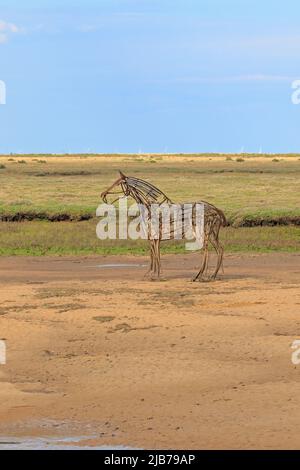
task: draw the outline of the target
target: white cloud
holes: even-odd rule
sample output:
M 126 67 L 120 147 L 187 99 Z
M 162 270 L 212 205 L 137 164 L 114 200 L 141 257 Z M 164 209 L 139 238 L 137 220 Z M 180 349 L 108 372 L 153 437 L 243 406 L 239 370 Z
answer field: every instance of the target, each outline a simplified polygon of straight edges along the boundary
M 102 15 L 99 17 L 95 18 L 90 22 L 81 24 L 77 28 L 77 30 L 83 33 L 88 33 L 98 31 L 105 26 L 117 25 L 134 23 L 139 22 L 144 18 L 149 18 L 149 16 L 144 13 L 140 12 L 120 12 L 118 13 Z
M 246 82 L 291 82 L 295 77 L 279 75 L 257 74 L 250 74 L 248 75 L 225 76 L 205 77 L 180 77 L 172 79 L 167 80 L 167 82 L 187 84 L 188 83 L 192 84 L 203 83 L 223 83 Z
M 87 24 L 85 24 L 79 27 L 79 31 L 83 33 L 87 33 L 92 32 L 97 30 L 99 28 L 95 25 Z
M 6 42 L 7 40 L 7 35 L 4 33 L 0 33 L 0 44 L 2 44 Z
M 219 79 L 215 79 L 216 81 L 229 82 L 290 82 L 292 79 L 292 77 L 285 76 L 279 75 L 256 74 L 255 74 L 251 74 L 247 75 L 241 75 L 237 76 L 225 77 Z
M 8 39 L 11 34 L 15 34 L 19 32 L 20 32 L 20 28 L 16 25 L 13 23 L 8 22 L 1 20 L 0 21 L 0 44 L 6 43 Z

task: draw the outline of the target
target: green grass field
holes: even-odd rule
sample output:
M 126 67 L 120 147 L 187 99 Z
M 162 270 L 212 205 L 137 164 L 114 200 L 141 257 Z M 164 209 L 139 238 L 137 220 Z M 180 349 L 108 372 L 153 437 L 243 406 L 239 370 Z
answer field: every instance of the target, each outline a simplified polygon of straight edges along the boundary
M 0 234 L 0 255 L 78 255 L 101 254 L 143 254 L 148 253 L 148 241 L 140 240 L 135 241 L 129 240 L 111 240 L 101 241 L 96 236 L 96 227 L 97 221 L 93 220 L 81 222 L 57 222 L 37 221 L 16 223 L 12 222 L 0 222 L 1 229 Z M 226 227 L 221 232 L 221 239 L 227 252 L 265 252 L 276 251 L 295 252 L 300 251 L 300 228 L 292 226 L 282 226 L 280 227 L 266 227 L 240 228 Z M 183 242 L 163 242 L 162 247 L 162 253 L 183 253 L 185 249 Z
M 95 211 L 100 201 L 100 193 L 118 177 L 118 168 L 126 174 L 147 179 L 163 190 L 174 202 L 209 201 L 223 210 L 231 226 L 223 230 L 222 237 L 227 251 L 299 251 L 300 197 L 299 183 L 300 179 L 300 155 L 200 155 L 67 155 L 63 156 L 49 155 L 1 155 L 0 160 L 0 254 L 36 254 L 144 253 L 147 249 L 147 242 L 113 241 L 102 242 L 96 238 L 95 229 L 97 222 Z M 184 249 L 181 244 L 164 244 L 163 252 L 178 252 Z M 58 220 L 73 220 L 68 222 L 58 222 Z M 281 225 L 274 228 L 266 225 Z

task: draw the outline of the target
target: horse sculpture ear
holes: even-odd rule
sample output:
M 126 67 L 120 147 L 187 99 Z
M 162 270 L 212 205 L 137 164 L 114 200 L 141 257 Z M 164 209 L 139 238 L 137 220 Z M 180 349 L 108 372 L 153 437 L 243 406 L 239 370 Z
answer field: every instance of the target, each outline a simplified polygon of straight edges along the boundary
M 124 179 L 127 177 L 119 170 L 120 176 Z

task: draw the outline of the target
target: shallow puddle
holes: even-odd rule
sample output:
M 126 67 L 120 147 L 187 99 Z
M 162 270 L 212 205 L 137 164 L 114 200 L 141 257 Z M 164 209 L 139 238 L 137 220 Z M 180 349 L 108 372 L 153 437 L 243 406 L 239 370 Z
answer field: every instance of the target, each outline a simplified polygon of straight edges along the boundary
M 56 437 L 42 438 L 37 438 L 33 437 L 29 438 L 14 438 L 10 437 L 4 438 L 5 437 L 0 438 L 0 451 L 3 450 L 122 450 L 129 449 L 128 447 L 120 446 L 89 446 L 79 445 L 80 442 L 87 439 L 85 435 L 84 437 L 54 438 Z M 95 437 L 92 435 L 91 439 Z

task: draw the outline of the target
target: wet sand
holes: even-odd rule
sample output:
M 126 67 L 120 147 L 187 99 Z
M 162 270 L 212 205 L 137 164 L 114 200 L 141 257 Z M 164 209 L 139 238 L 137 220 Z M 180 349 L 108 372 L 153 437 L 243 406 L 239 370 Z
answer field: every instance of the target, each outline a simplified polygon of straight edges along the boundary
M 44 258 L 12 257 L 0 259 L 0 339 L 6 339 L 8 364 L 0 366 L 0 441 L 49 437 L 59 439 L 76 438 L 76 446 L 122 446 L 139 448 L 240 449 L 300 448 L 300 367 L 291 362 L 291 343 L 300 337 L 300 254 L 226 255 L 225 273 L 214 283 L 195 283 L 189 282 L 199 265 L 198 254 L 164 256 L 163 262 L 165 282 L 154 282 L 143 280 L 147 258 L 115 256 Z

